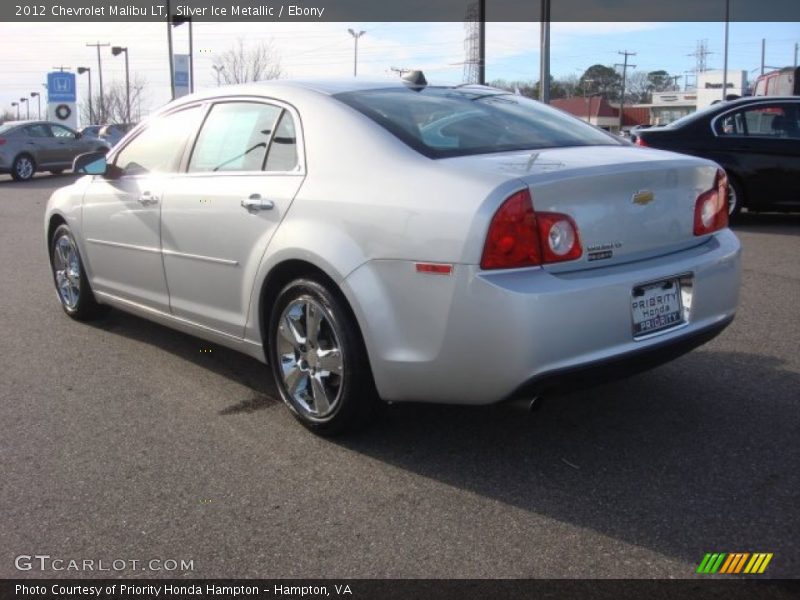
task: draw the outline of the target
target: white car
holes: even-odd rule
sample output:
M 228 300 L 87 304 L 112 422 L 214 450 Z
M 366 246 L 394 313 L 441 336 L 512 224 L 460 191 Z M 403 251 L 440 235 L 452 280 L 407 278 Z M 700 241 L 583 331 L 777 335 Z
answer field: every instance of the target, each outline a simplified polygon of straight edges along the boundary
M 633 146 L 533 100 L 483 86 L 432 86 L 418 76 L 407 82 L 272 82 L 217 89 L 181 98 L 132 131 L 107 156 L 91 154 L 77 158 L 75 168 L 87 175 L 54 193 L 46 208 L 45 231 L 58 298 L 67 314 L 79 320 L 93 317 L 106 304 L 243 352 L 269 364 L 282 399 L 302 423 L 317 433 L 335 434 L 366 422 L 379 400 L 489 404 L 522 394 L 532 396 L 564 381 L 587 383 L 597 374 L 625 374 L 683 353 L 716 335 L 732 321 L 737 306 L 740 278 L 740 244 L 727 225 L 725 174 L 711 161 Z

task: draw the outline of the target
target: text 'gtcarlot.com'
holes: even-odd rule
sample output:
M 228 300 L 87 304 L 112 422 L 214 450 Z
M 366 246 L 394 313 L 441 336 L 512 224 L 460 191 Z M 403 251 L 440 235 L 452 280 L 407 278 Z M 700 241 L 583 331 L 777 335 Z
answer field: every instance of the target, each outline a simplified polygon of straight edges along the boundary
M 15 566 L 17 570 L 24 571 L 36 570 L 41 571 L 71 571 L 75 572 L 90 571 L 194 571 L 194 561 L 181 559 L 150 559 L 146 560 L 130 559 L 83 559 L 55 558 L 49 555 L 20 555 L 15 558 Z

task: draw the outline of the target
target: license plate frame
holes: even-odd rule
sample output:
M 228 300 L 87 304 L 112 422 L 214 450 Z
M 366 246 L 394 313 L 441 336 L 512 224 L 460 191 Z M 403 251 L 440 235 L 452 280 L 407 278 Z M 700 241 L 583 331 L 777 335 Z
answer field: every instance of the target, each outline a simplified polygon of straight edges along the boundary
M 631 292 L 631 313 L 632 331 L 634 339 L 639 339 L 662 333 L 685 324 L 685 320 L 680 277 L 671 277 L 660 280 L 634 286 Z

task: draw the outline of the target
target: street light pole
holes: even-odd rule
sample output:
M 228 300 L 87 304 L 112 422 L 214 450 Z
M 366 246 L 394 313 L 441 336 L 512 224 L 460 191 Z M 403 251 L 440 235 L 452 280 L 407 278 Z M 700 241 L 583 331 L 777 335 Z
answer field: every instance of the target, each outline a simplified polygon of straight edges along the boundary
M 358 47 L 358 39 L 367 32 L 365 31 L 361 31 L 357 32 L 350 28 L 349 27 L 348 32 L 353 36 L 355 44 L 354 49 L 354 77 L 358 76 L 357 75 L 357 69 Z
M 89 117 L 90 125 L 95 124 L 94 119 L 92 99 L 92 86 L 91 69 L 88 67 L 78 67 L 77 70 L 78 74 L 88 73 L 88 87 L 89 109 Z
M 12 107 L 16 107 L 16 111 L 17 115 L 16 116 L 16 120 L 20 120 L 19 103 L 15 102 L 13 102 L 11 103 Z
M 40 121 L 41 119 L 41 100 L 40 93 L 38 92 L 31 92 L 30 96 L 32 97 L 36 97 L 37 99 L 37 117 Z
M 30 121 L 30 109 L 29 105 L 28 98 L 24 97 L 26 98 L 20 98 L 20 102 L 25 102 L 26 104 L 26 119 Z
M 105 120 L 106 116 L 105 111 L 105 105 L 103 93 L 103 89 L 102 66 L 100 48 L 110 46 L 110 43 L 101 44 L 98 42 L 94 44 L 86 44 L 87 47 L 96 47 L 98 64 L 98 72 L 100 100 L 99 120 Z
M 130 93 L 129 68 L 129 62 L 128 47 L 123 47 L 115 46 L 111 48 L 112 55 L 117 56 L 121 53 L 125 53 L 125 71 L 126 93 L 126 122 L 130 124 L 131 120 Z

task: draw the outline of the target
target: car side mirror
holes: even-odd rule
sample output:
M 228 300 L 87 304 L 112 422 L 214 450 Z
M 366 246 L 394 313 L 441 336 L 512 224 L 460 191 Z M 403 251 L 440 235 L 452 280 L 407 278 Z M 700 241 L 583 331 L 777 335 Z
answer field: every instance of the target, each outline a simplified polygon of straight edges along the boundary
M 77 140 L 82 138 L 82 133 L 80 132 L 75 132 L 75 139 Z
M 93 175 L 105 175 L 109 171 L 106 157 L 104 152 L 90 152 L 78 155 L 74 160 L 72 169 L 74 173 Z

